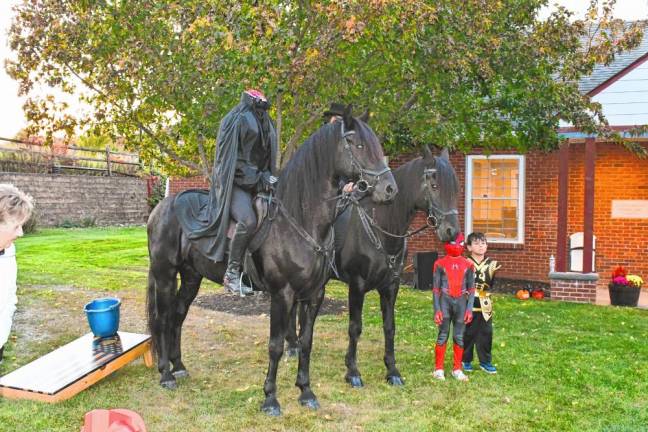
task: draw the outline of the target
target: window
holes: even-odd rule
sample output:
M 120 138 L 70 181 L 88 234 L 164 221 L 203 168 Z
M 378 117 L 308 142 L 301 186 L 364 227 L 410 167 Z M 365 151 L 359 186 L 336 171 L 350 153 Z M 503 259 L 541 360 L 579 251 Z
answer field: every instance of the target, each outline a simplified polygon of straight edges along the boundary
M 524 156 L 518 155 L 495 155 L 489 156 L 471 155 L 466 158 L 467 165 L 466 174 L 466 234 L 476 231 L 484 232 L 489 242 L 510 243 L 524 243 Z

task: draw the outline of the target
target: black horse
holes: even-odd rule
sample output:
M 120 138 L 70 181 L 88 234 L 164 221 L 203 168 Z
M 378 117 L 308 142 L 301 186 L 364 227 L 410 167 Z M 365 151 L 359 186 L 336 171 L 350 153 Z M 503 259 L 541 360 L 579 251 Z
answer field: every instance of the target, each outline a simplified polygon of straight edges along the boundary
M 328 279 L 334 251 L 332 226 L 335 216 L 335 201 L 327 199 L 336 195 L 340 179 L 358 179 L 371 191 L 374 202 L 388 202 L 396 196 L 397 186 L 390 170 L 386 165 L 378 138 L 366 123 L 347 114 L 344 119 L 321 127 L 298 150 L 282 172 L 276 191 L 276 213 L 265 240 L 251 256 L 260 276 L 259 281 L 271 297 L 269 355 L 269 365 L 264 386 L 265 400 L 261 409 L 269 415 L 280 415 L 280 406 L 276 397 L 276 372 L 283 350 L 291 310 L 298 299 L 303 303 L 303 318 L 300 336 L 302 343 L 296 384 L 301 390 L 298 402 L 315 410 L 320 405 L 310 387 L 309 370 L 313 325 L 324 295 L 323 286 Z M 221 284 L 226 264 L 212 262 L 196 250 L 181 230 L 173 208 L 173 197 L 163 199 L 150 216 L 148 223 L 148 240 L 150 263 L 147 299 L 149 325 L 161 375 L 160 385 L 169 388 L 176 387 L 176 377 L 188 375 L 181 359 L 181 328 L 189 307 L 198 292 L 203 276 Z M 177 290 L 177 274 L 182 282 Z
M 340 280 L 349 284 L 349 343 L 345 361 L 347 369 L 345 380 L 355 388 L 363 385 L 357 365 L 357 344 L 362 331 L 362 313 L 365 294 L 372 289 L 377 289 L 380 296 L 385 344 L 384 362 L 387 369 L 386 380 L 393 385 L 403 385 L 403 380 L 395 364 L 394 345 L 395 326 L 394 310 L 400 282 L 400 273 L 407 254 L 406 241 L 408 229 L 417 211 L 426 211 L 428 215 L 428 224 L 436 229 L 437 236 L 442 242 L 454 239 L 460 230 L 456 205 L 458 193 L 458 180 L 445 150 L 440 157 L 434 157 L 426 146 L 423 157 L 412 160 L 393 171 L 400 192 L 391 205 L 377 206 L 365 198 L 347 208 L 334 223 L 336 239 L 336 265 Z M 293 355 L 299 352 L 299 340 L 296 334 L 296 311 L 291 319 L 291 330 L 287 338 L 289 354 Z

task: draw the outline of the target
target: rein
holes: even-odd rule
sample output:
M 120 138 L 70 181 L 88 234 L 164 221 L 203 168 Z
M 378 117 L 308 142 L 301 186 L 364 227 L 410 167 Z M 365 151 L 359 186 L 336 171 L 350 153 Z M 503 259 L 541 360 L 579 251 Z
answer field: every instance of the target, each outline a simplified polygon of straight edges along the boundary
M 277 212 L 283 215 L 295 231 L 313 250 L 316 254 L 320 254 L 327 259 L 329 266 L 336 276 L 339 277 L 339 276 L 335 263 L 335 261 L 334 229 L 331 227 L 323 245 L 317 242 L 295 219 L 287 210 L 281 200 L 275 196 L 271 196 L 268 198 L 269 202 L 274 200 L 277 204 Z M 273 217 L 269 218 L 269 222 L 272 223 L 276 218 L 276 213 Z
M 358 213 L 367 234 L 374 245 L 378 249 L 382 248 L 380 241 L 373 231 L 374 228 L 386 236 L 394 238 L 406 239 L 423 231 L 429 228 L 437 228 L 436 219 L 431 211 L 435 208 L 431 205 L 428 216 L 426 219 L 426 224 L 413 231 L 407 231 L 405 235 L 393 234 L 383 229 L 368 213 L 360 204 L 358 200 L 354 198 L 349 198 L 350 203 L 354 205 Z
M 375 220 L 375 212 L 374 217 L 370 216 L 366 209 L 361 206 L 357 198 L 351 195 L 342 198 L 338 204 L 338 208 L 340 213 L 351 203 L 356 209 L 366 235 L 377 251 L 382 252 L 386 256 L 388 267 L 392 271 L 394 279 L 399 278 L 401 269 L 404 263 L 407 239 L 429 228 L 437 228 L 442 221 L 448 216 L 458 214 L 458 210 L 454 208 L 444 211 L 435 206 L 431 187 L 427 181 L 425 181 L 425 192 L 428 204 L 428 214 L 426 220 L 426 224 L 412 231 L 407 231 L 404 235 L 394 234 L 382 228 Z M 399 239 L 403 239 L 403 245 L 399 253 L 391 255 L 387 253 L 381 240 L 376 231 L 388 237 Z M 437 171 L 434 167 L 423 171 L 426 179 Z M 400 254 L 400 265 L 396 265 L 397 259 Z
M 400 278 L 400 273 L 404 263 L 405 257 L 405 252 L 407 248 L 407 239 L 412 236 L 432 226 L 427 224 L 411 232 L 408 231 L 405 235 L 401 235 L 393 234 L 381 228 L 375 221 L 359 203 L 357 199 L 350 197 L 349 201 L 353 204 L 357 211 L 361 221 L 365 233 L 377 251 L 382 252 L 386 259 L 387 265 L 392 274 L 392 278 L 395 280 Z M 374 232 L 374 228 L 385 235 L 403 240 L 403 244 L 398 253 L 394 254 L 388 254 L 383 245 L 378 235 Z M 397 260 L 400 255 L 400 261 L 397 265 Z

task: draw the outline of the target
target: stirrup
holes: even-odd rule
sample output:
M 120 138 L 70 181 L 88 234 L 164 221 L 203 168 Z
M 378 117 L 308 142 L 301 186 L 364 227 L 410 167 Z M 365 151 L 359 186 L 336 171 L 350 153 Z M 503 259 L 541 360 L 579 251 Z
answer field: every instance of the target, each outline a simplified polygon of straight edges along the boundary
M 235 271 L 229 271 L 225 273 L 223 287 L 232 294 L 238 295 L 241 297 L 245 297 L 253 294 L 253 289 L 242 282 L 242 273 Z

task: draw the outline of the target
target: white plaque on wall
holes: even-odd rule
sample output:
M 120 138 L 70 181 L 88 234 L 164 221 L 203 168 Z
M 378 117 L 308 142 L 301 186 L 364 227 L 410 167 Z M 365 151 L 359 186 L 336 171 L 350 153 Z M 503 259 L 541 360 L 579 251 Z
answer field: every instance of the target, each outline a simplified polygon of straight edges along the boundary
M 612 200 L 612 218 L 621 218 L 628 219 L 626 218 L 639 219 L 648 219 L 648 200 Z

